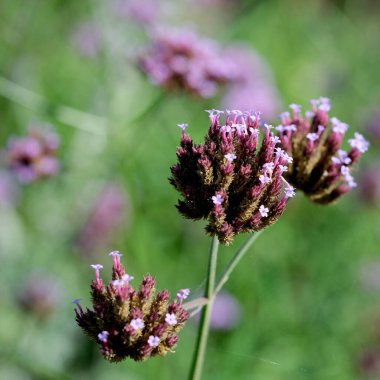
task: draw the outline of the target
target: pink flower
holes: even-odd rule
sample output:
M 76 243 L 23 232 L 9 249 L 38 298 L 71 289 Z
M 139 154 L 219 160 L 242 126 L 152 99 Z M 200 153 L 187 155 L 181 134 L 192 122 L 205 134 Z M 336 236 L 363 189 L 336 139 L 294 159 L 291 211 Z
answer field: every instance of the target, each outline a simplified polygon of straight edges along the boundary
M 26 136 L 22 137 L 13 137 L 9 139 L 5 155 L 6 162 L 9 167 L 16 176 L 19 181 L 23 183 L 28 183 L 36 181 L 40 179 L 51 177 L 57 174 L 59 170 L 59 164 L 56 156 L 59 143 L 58 137 L 50 128 L 44 127 L 30 127 Z
M 77 239 L 76 243 L 78 250 L 82 253 L 90 256 L 103 249 L 107 246 L 111 239 L 118 231 L 121 227 L 123 221 L 128 221 L 129 214 L 127 193 L 117 184 L 113 183 L 106 184 L 94 202 L 90 203 L 89 215 Z
M 228 84 L 225 95 L 222 100 L 223 106 L 227 108 L 231 107 L 248 110 L 261 110 L 266 119 L 272 119 L 278 115 L 281 103 L 280 97 L 269 66 L 261 56 L 250 47 L 242 45 L 230 48 L 228 53 L 234 60 L 238 73 L 237 78 Z
M 219 86 L 236 78 L 238 69 L 230 56 L 225 54 L 214 42 L 206 39 L 201 39 L 195 32 L 185 29 L 155 29 L 151 37 L 151 46 L 147 48 L 145 52 L 141 54 L 137 61 L 140 68 L 149 78 L 153 83 L 168 90 L 181 90 L 205 98 L 213 97 L 217 93 Z

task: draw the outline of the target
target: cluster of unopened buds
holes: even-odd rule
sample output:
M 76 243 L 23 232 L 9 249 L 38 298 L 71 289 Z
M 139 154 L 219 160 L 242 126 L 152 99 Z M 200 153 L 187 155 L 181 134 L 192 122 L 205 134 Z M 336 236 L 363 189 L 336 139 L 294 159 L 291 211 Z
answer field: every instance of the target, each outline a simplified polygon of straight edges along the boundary
M 8 166 L 16 176 L 19 181 L 25 183 L 29 183 L 39 179 L 54 176 L 59 170 L 59 163 L 57 157 L 57 151 L 59 144 L 59 137 L 49 129 L 39 127 L 29 128 L 27 136 L 17 138 L 13 137 L 9 140 L 7 148 L 5 152 L 5 161 Z
M 138 290 L 134 289 L 130 283 L 134 278 L 127 274 L 120 260 L 121 254 L 116 251 L 109 254 L 113 259 L 112 279 L 107 286 L 100 277 L 100 271 L 103 267 L 99 264 L 91 265 L 95 272 L 95 278 L 91 285 L 91 290 L 93 309 L 83 310 L 78 299 L 73 301 L 76 305 L 75 313 L 77 322 L 87 335 L 97 342 L 104 357 L 111 362 L 118 362 L 128 357 L 136 361 L 143 361 L 150 357 L 158 355 L 163 356 L 170 352 L 172 352 L 178 340 L 178 333 L 182 328 L 189 316 L 182 306 L 182 301 L 188 297 L 189 289 L 182 289 L 178 291 L 176 299 L 172 302 L 169 301 L 170 295 L 168 291 L 164 290 L 155 294 L 155 279 L 148 274 L 143 279 Z
M 358 161 L 361 155 L 367 151 L 369 144 L 362 135 L 356 132 L 348 142 L 351 148 L 347 153 L 341 147 L 348 125 L 334 117 L 330 118 L 328 114 L 331 108 L 329 99 L 322 96 L 319 100 L 311 100 L 312 110 L 306 112 L 304 117 L 301 113 L 301 106 L 294 104 L 290 105 L 292 112 L 284 112 L 281 116 L 281 124 L 275 128 L 279 133 L 281 147 L 293 157 L 293 161 L 284 175 L 289 182 L 298 189 L 303 191 L 312 201 L 322 204 L 331 203 L 357 185 L 356 184 L 351 173 L 353 167 Z
M 210 127 L 203 144 L 195 144 L 186 132 L 187 124 L 178 124 L 182 131 L 181 143 L 177 151 L 178 163 L 171 168 L 172 176 L 169 181 L 182 194 L 183 200 L 179 200 L 177 208 L 186 217 L 192 219 L 208 219 L 206 230 L 212 236 L 217 235 L 220 242 L 227 244 L 231 243 L 234 236 L 242 232 L 258 231 L 274 223 L 284 211 L 287 199 L 295 195 L 294 188 L 284 179 L 283 174 L 292 162 L 292 158 L 282 149 L 276 146 L 281 140 L 271 132 L 272 126 L 266 124 L 261 145 L 259 147 L 260 132 L 259 128 L 260 114 L 256 112 L 244 112 L 237 110 L 209 110 Z M 225 119 L 220 117 L 225 113 Z

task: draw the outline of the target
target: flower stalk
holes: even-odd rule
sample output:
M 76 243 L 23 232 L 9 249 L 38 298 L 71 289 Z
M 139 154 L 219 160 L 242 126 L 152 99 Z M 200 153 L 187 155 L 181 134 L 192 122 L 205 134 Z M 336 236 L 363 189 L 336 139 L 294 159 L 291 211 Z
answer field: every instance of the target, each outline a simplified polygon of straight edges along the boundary
M 221 290 L 224 285 L 228 280 L 231 273 L 246 253 L 256 239 L 260 235 L 261 231 L 259 231 L 251 234 L 248 238 L 238 250 L 232 258 L 228 264 L 225 270 L 220 277 L 218 282 L 214 290 L 214 296 Z
M 197 340 L 195 352 L 190 373 L 189 380 L 200 380 L 202 372 L 204 361 L 210 325 L 210 320 L 214 296 L 214 288 L 216 275 L 217 261 L 219 242 L 217 237 L 213 235 L 211 242 L 210 252 L 205 291 L 205 297 L 209 301 L 203 309 L 200 320 Z

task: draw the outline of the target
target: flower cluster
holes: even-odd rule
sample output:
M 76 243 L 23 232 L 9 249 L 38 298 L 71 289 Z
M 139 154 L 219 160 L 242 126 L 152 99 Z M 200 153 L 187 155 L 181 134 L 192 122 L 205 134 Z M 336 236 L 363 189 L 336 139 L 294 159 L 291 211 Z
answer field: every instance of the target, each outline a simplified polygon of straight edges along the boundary
M 58 135 L 49 130 L 45 130 L 34 128 L 30 128 L 27 136 L 18 138 L 11 138 L 8 143 L 7 149 L 5 153 L 5 159 L 7 164 L 14 173 L 19 181 L 25 183 L 29 183 L 39 179 L 55 175 L 59 169 L 59 164 L 56 156 L 59 143 Z
M 138 62 L 139 67 L 150 79 L 154 83 L 167 89 L 179 89 L 201 97 L 206 98 L 214 96 L 218 90 L 218 86 L 234 79 L 237 73 L 237 69 L 232 59 L 228 56 L 223 54 L 215 43 L 206 39 L 201 39 L 192 31 L 184 29 L 182 30 L 175 30 L 166 29 L 164 30 L 155 30 L 152 40 L 152 44 L 146 52 L 140 55 Z
M 293 157 L 293 162 L 288 171 L 284 174 L 287 180 L 298 189 L 302 190 L 309 199 L 320 204 L 329 204 L 357 185 L 351 174 L 352 166 L 357 163 L 361 155 L 368 149 L 369 144 L 360 133 L 355 133 L 353 138 L 347 140 L 351 148 L 348 152 L 341 149 L 344 136 L 349 126 L 334 117 L 330 119 L 328 113 L 331 107 L 328 98 L 321 98 L 311 101 L 312 110 L 305 113 L 305 118 L 301 113 L 301 106 L 294 104 L 290 105 L 292 112 L 284 112 L 281 116 L 281 124 L 275 128 L 279 133 L 282 148 Z
M 183 289 L 178 292 L 176 300 L 169 304 L 169 293 L 166 289 L 155 295 L 155 279 L 149 275 L 144 276 L 138 291 L 134 289 L 129 282 L 133 280 L 132 276 L 128 275 L 120 261 L 120 253 L 116 251 L 109 254 L 113 259 L 112 280 L 106 287 L 100 277 L 100 271 L 103 267 L 99 264 L 92 265 L 95 271 L 95 278 L 91 285 L 91 290 L 93 310 L 87 309 L 83 310 L 78 299 L 73 301 L 77 306 L 75 310 L 77 323 L 89 336 L 97 342 L 104 357 L 111 362 L 118 362 L 129 357 L 136 361 L 142 361 L 152 356 L 158 355 L 163 356 L 172 351 L 178 340 L 178 334 L 189 316 L 182 306 L 182 302 L 189 294 L 189 289 Z
M 181 214 L 190 219 L 208 219 L 206 230 L 212 236 L 217 235 L 220 242 L 227 244 L 231 243 L 235 235 L 242 232 L 258 231 L 274 223 L 284 211 L 287 199 L 294 195 L 294 188 L 287 183 L 282 176 L 292 158 L 281 148 L 275 147 L 279 140 L 270 130 L 272 126 L 266 125 L 261 147 L 259 147 L 259 113 L 226 110 L 225 120 L 221 120 L 222 111 L 210 110 L 209 115 L 211 124 L 204 143 L 199 145 L 193 143 L 192 139 L 185 132 L 187 124 L 180 124 L 182 135 L 180 146 L 177 151 L 178 163 L 171 167 L 172 176 L 169 182 L 183 195 L 183 200 L 179 200 L 177 207 Z

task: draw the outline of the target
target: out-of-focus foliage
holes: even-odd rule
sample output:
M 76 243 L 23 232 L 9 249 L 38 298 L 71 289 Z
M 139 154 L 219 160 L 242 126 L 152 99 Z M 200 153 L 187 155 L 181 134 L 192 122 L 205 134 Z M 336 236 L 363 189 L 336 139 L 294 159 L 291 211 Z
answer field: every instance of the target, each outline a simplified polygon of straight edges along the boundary
M 184 286 L 199 294 L 204 280 L 209 240 L 204 233 L 202 224 L 183 220 L 174 207 L 178 197 L 167 181 L 180 137 L 179 123 L 188 123 L 193 139 L 199 143 L 209 127 L 203 110 L 220 107 L 226 89 L 222 89 L 217 97 L 205 100 L 178 93 L 161 92 L 136 69 L 134 58 L 149 41 L 149 29 L 159 25 L 174 27 L 193 26 L 199 33 L 227 47 L 238 44 L 262 56 L 273 76 L 277 89 L 268 92 L 281 97 L 284 104 L 295 102 L 305 106 L 308 99 L 324 95 L 334 100 L 331 113 L 365 135 L 365 129 L 380 101 L 379 6 L 376 1 L 262 1 L 202 0 L 162 1 L 159 8 L 129 8 L 122 1 L 30 0 L 2 0 L 0 6 L 0 150 L 5 149 L 9 137 L 26 135 L 29 123 L 51 124 L 60 138 L 59 152 L 60 172 L 55 177 L 25 185 L 16 182 L 1 164 L 0 194 L 0 379 L 185 379 L 189 368 L 196 335 L 196 325 L 189 323 L 181 334 L 176 354 L 142 363 L 127 361 L 116 365 L 107 363 L 75 324 L 71 299 L 82 297 L 82 305 L 90 305 L 88 285 L 94 273 L 89 266 L 111 251 L 120 249 L 128 272 L 138 278 L 148 272 L 157 273 L 158 287 L 174 292 Z M 380 210 L 378 201 L 369 206 L 360 200 L 355 190 L 330 208 L 310 204 L 299 192 L 278 222 L 262 234 L 225 287 L 241 304 L 241 323 L 229 332 L 212 332 L 209 343 L 204 379 L 322 380 L 375 379 L 379 376 L 380 315 L 379 288 L 372 270 L 380 261 Z M 101 192 L 115 182 L 125 200 L 112 234 L 107 230 L 101 249 L 79 250 L 78 238 L 95 211 Z M 27 295 L 28 278 L 36 273 L 60 289 L 45 319 L 20 303 Z M 373 143 L 360 166 L 374 162 L 379 154 L 379 146 Z M 220 257 L 221 265 L 231 258 L 233 248 L 222 247 Z M 237 248 L 245 237 L 240 235 L 232 246 Z

